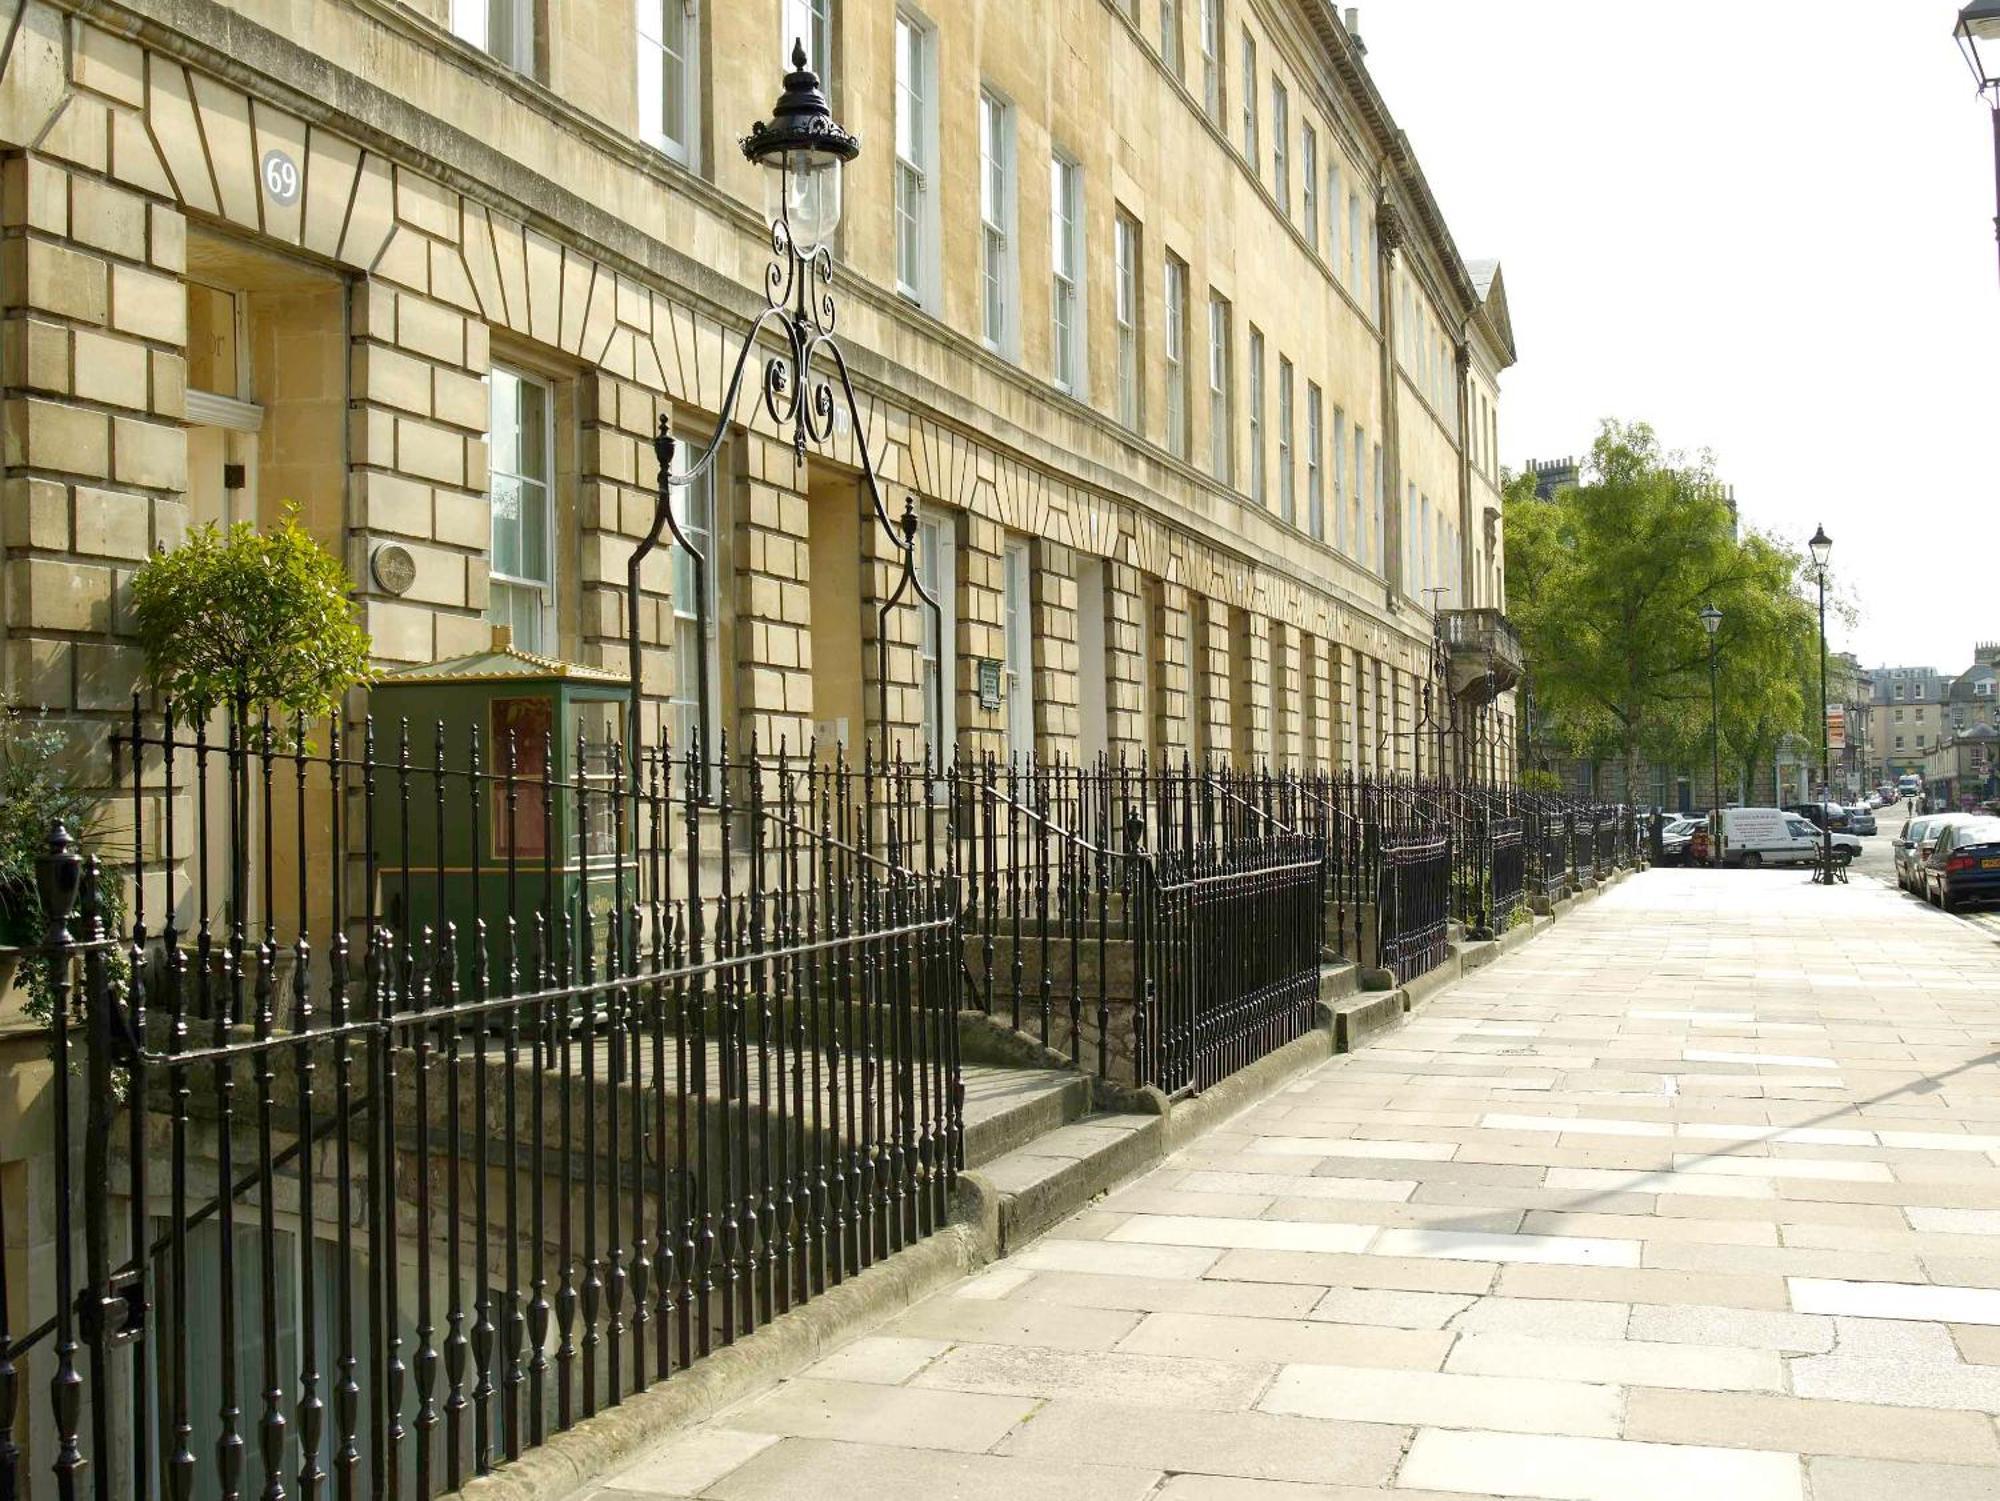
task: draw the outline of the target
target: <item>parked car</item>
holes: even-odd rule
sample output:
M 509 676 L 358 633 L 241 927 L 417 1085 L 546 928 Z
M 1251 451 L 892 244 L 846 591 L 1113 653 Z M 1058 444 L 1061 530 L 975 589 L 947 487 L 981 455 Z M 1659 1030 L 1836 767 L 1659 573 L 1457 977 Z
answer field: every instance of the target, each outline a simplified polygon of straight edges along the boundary
M 1848 829 L 1849 815 L 1848 810 L 1838 803 L 1805 802 L 1785 806 L 1784 811 L 1796 814 L 1823 828 L 1830 827 L 1837 832 Z
M 1719 813 L 1720 847 L 1711 863 L 1752 868 L 1766 864 L 1810 863 L 1818 857 L 1825 834 L 1799 815 L 1777 808 L 1728 808 Z M 1834 834 L 1836 857 L 1844 862 L 1861 852 L 1860 841 L 1849 834 Z
M 1847 831 L 1853 834 L 1873 836 L 1880 832 L 1873 806 L 1865 805 L 1849 808 Z
M 1910 894 L 1929 899 L 1924 870 L 1924 861 L 1930 850 L 1946 828 L 1976 816 L 1962 813 L 1944 813 L 1913 817 L 1906 822 L 1903 832 L 1893 844 L 1899 882 Z
M 1983 816 L 1956 818 L 1927 842 L 1922 868 L 1925 897 L 1950 913 L 1972 900 L 2000 898 L 2000 818 Z
M 1689 862 L 1691 846 L 1698 831 L 1704 829 L 1705 819 L 1681 817 L 1669 820 L 1663 827 L 1661 838 L 1661 864 L 1666 865 L 1681 865 Z

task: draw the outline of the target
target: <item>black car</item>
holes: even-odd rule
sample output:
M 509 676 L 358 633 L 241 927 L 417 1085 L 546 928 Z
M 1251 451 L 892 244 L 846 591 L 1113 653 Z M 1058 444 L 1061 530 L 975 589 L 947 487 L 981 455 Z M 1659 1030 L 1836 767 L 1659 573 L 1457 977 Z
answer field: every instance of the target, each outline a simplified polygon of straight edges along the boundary
M 1808 802 L 1786 805 L 1784 810 L 1800 815 L 1818 827 L 1836 832 L 1846 832 L 1849 828 L 1850 819 L 1847 809 L 1837 803 Z

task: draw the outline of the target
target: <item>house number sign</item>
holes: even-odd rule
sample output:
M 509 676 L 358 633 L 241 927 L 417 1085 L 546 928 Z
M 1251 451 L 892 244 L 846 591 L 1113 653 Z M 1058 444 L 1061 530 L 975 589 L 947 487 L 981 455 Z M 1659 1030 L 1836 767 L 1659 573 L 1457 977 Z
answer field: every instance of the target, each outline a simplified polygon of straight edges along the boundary
M 273 201 L 281 206 L 289 206 L 298 200 L 302 185 L 302 178 L 297 164 L 284 150 L 273 148 L 264 154 L 261 164 L 261 176 L 264 190 Z

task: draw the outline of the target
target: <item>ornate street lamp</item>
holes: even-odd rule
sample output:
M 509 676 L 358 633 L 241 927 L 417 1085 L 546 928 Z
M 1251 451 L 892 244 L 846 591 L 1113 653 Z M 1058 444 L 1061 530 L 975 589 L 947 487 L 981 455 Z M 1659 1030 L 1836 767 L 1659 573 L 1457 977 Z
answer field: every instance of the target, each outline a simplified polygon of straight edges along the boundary
M 836 337 L 831 240 L 841 217 L 843 168 L 859 154 L 859 139 L 835 121 L 817 76 L 809 69 L 803 44 L 795 40 L 790 71 L 768 121 L 755 122 L 739 144 L 746 158 L 764 169 L 772 258 L 764 278 L 765 305 L 746 330 L 719 407 L 719 421 L 709 442 L 675 469 L 679 445 L 664 414 L 654 440 L 659 474 L 654 521 L 629 560 L 626 590 L 632 732 L 635 746 L 641 705 L 640 575 L 642 564 L 668 533 L 692 558 L 697 639 L 707 642 L 709 558 L 685 531 L 670 497 L 710 471 L 729 433 L 753 358 L 763 358 L 756 398 L 778 431 L 789 429 L 797 463 L 803 464 L 808 447 L 828 442 L 843 409 L 851 424 L 854 444 L 873 511 L 899 554 L 900 578 L 880 607 L 877 637 L 882 726 L 889 724 L 889 612 L 911 594 L 929 610 L 934 631 L 942 633 L 942 608 L 915 572 L 915 499 L 907 495 L 900 518 L 893 517 L 882 491 L 842 347 Z M 696 652 L 696 719 L 691 741 L 703 757 L 709 752 L 713 715 L 706 649 Z M 944 726 L 942 681 L 933 683 L 932 723 Z M 928 751 L 942 767 L 950 748 L 932 745 Z
M 1974 0 L 1960 10 L 1954 33 L 1976 80 L 1980 93 L 1988 100 L 1992 113 L 1995 149 L 1996 199 L 2000 201 L 2000 0 Z M 2000 240 L 2000 214 L 1995 215 L 1996 240 Z
M 1712 776 L 1711 810 L 1719 808 L 1721 801 L 1719 777 L 1719 716 L 1717 686 L 1717 634 L 1723 619 L 1723 613 L 1711 603 L 1699 611 L 1699 618 L 1708 638 L 1711 685 L 1711 730 Z
M 1819 728 L 1821 775 L 1820 798 L 1822 833 L 1822 859 L 1814 877 L 1815 883 L 1830 885 L 1838 879 L 1833 850 L 1829 798 L 1829 771 L 1826 716 L 1828 700 L 1827 687 L 1827 650 L 1825 616 L 1825 593 L 1828 564 L 1832 543 L 1821 525 L 1808 543 L 1817 578 L 1820 658 L 1820 724 Z

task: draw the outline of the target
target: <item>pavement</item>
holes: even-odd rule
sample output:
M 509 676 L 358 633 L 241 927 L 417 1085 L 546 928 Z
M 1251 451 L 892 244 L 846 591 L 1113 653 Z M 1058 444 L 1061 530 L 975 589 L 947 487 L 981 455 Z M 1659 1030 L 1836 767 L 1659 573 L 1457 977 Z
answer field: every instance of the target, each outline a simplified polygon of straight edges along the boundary
M 1472 1496 L 1589 1501 L 1952 1501 L 2000 1494 L 2000 941 L 1867 877 L 1821 890 L 1801 871 L 1659 870 L 1622 883 L 1527 947 L 1469 975 L 1372 1048 L 1319 1066 L 1019 1252 L 919 1305 L 772 1390 L 664 1443 L 592 1493 L 607 1501 L 699 1497 L 722 1501 L 942 1501 L 1435 1501 Z

